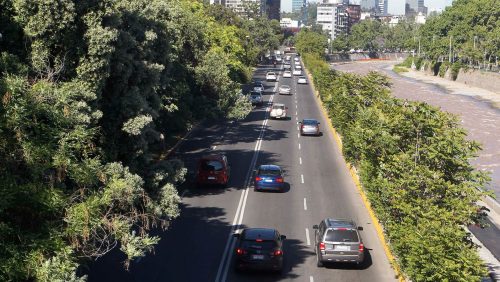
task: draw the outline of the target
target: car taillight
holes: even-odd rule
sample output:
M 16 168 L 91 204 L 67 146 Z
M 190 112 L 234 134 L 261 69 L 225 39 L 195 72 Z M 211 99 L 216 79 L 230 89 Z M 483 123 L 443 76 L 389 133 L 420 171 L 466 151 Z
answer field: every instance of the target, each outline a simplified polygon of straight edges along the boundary
M 364 252 L 364 247 L 363 243 L 360 243 L 359 246 L 359 252 L 362 253 Z
M 284 253 L 280 250 L 275 250 L 273 254 L 275 255 L 273 256 L 280 256 Z
M 282 183 L 284 182 L 284 179 L 281 177 L 280 177 L 276 179 L 277 182 Z
M 255 177 L 255 181 L 260 181 L 263 179 L 260 177 Z
M 246 254 L 246 251 L 245 250 L 241 248 L 237 248 L 236 250 L 236 254 L 238 255 L 242 255 Z
M 321 242 L 320 241 L 319 248 L 320 250 L 324 251 L 325 249 L 325 243 Z

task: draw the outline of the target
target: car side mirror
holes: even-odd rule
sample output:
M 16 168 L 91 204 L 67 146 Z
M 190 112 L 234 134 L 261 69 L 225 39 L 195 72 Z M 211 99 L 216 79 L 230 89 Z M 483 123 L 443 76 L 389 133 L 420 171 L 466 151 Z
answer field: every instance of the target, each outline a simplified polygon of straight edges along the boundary
M 235 238 L 239 238 L 240 236 L 240 234 L 238 233 L 234 233 L 233 236 Z
M 318 125 L 322 123 L 318 122 Z
M 300 122 L 297 122 L 297 124 L 301 124 L 303 122 L 298 121 Z
M 319 229 L 319 226 L 317 225 L 313 225 L 313 229 Z
M 359 231 L 363 231 L 363 227 L 362 226 L 358 226 L 357 228 Z
M 285 240 L 286 238 L 286 236 L 285 235 L 281 235 L 281 240 Z

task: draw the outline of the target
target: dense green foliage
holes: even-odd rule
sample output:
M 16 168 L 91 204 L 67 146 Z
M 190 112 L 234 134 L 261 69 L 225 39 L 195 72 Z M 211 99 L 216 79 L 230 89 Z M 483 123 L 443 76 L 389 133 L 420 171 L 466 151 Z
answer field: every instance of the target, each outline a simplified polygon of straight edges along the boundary
M 294 43 L 295 41 L 295 46 L 300 53 L 304 53 L 313 54 L 319 57 L 323 56 L 325 53 L 325 49 L 327 46 L 327 38 L 325 35 L 312 31 L 308 29 L 303 29 L 295 36 Z
M 391 96 L 389 78 L 375 72 L 363 77 L 354 74 L 340 73 L 330 70 L 328 64 L 313 54 L 303 54 L 305 65 L 312 74 L 314 83 L 335 127 L 341 135 L 344 155 L 348 161 L 358 169 L 362 185 L 384 228 L 391 247 L 403 271 L 411 281 L 479 281 L 485 274 L 485 269 L 464 227 L 479 221 L 477 201 L 485 194 L 481 191 L 488 177 L 471 166 L 469 159 L 477 155 L 481 147 L 476 142 L 467 140 L 465 131 L 456 117 L 424 103 L 404 101 Z
M 196 1 L 172 0 L 113 0 L 91 1 L 69 0 L 0 0 L 0 149 L 0 280 L 77 281 L 76 271 L 81 263 L 102 255 L 118 246 L 129 260 L 146 255 L 160 239 L 147 233 L 153 228 L 167 228 L 170 220 L 179 215 L 177 184 L 183 181 L 186 171 L 180 160 L 162 160 L 162 143 L 189 128 L 193 122 L 209 117 L 220 118 L 242 118 L 251 110 L 250 104 L 240 93 L 240 84 L 247 82 L 251 74 L 251 66 L 266 49 L 278 47 L 281 37 L 278 23 L 259 18 L 245 21 L 226 9 L 207 7 Z
M 456 0 L 451 7 L 449 7 L 440 15 L 429 19 L 419 30 L 419 35 L 421 38 L 422 49 L 425 53 L 425 57 L 433 60 L 444 59 L 449 61 L 449 56 L 450 38 L 451 40 L 453 62 L 457 59 L 467 63 L 477 63 L 481 61 L 494 62 L 496 57 L 500 57 L 500 6 L 497 0 Z
M 359 49 L 369 51 L 376 51 L 383 50 L 394 51 L 411 50 L 418 44 L 416 41 L 417 29 L 417 25 L 409 21 L 402 21 L 392 27 L 377 20 L 367 19 L 369 20 L 364 20 L 353 26 L 349 35 L 342 35 L 338 37 L 333 41 L 331 46 L 333 51 L 347 51 L 351 49 Z

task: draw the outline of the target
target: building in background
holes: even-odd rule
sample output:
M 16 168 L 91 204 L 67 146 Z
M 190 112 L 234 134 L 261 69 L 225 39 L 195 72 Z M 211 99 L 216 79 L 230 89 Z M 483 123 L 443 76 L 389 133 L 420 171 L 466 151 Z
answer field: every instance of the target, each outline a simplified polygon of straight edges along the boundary
M 267 0 L 209 0 L 215 2 L 212 4 L 220 4 L 225 6 L 228 8 L 230 8 L 240 15 L 244 15 L 246 13 L 245 9 L 248 7 L 256 8 L 254 9 L 259 13 L 260 17 L 266 10 L 265 6 Z
M 425 5 L 424 0 L 406 0 L 405 5 L 405 16 L 410 17 L 415 17 L 420 13 L 423 15 L 427 15 L 428 9 Z
M 372 11 L 376 9 L 377 5 L 377 0 L 361 0 L 360 6 L 361 4 L 361 9 L 364 11 Z
M 361 6 L 356 4 L 348 4 L 346 9 L 348 16 L 348 31 L 349 33 L 351 29 L 354 24 L 358 23 L 361 19 Z
M 344 0 L 324 0 L 323 3 L 318 4 L 317 9 L 317 24 L 321 26 L 324 31 L 327 31 L 331 39 L 333 40 L 341 34 L 348 33 L 350 24 L 349 20 L 348 5 Z
M 306 0 L 292 0 L 292 12 L 298 12 L 302 11 L 302 7 L 303 9 L 306 5 Z
M 377 12 L 381 14 L 388 14 L 388 0 L 377 0 Z
M 281 0 L 264 0 L 265 2 L 265 13 L 270 20 L 276 20 L 280 21 Z

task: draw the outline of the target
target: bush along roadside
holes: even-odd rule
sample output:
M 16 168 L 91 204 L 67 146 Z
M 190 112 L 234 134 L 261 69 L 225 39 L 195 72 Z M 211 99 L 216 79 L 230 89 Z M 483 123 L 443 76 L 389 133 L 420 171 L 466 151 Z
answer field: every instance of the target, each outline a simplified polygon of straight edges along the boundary
M 475 170 L 468 161 L 480 151 L 480 144 L 466 139 L 466 131 L 460 127 L 457 117 L 424 103 L 406 101 L 391 97 L 389 78 L 374 72 L 362 77 L 354 74 L 340 73 L 330 70 L 326 62 L 314 55 L 304 54 L 303 59 L 335 128 L 341 134 L 344 155 L 347 161 L 357 167 L 362 185 L 380 221 L 383 225 L 391 248 L 404 274 L 412 281 L 478 281 L 486 275 L 486 269 L 477 253 L 477 246 L 471 243 L 470 236 L 463 227 L 479 222 L 477 201 L 488 192 L 481 190 L 489 179 L 485 173 Z

